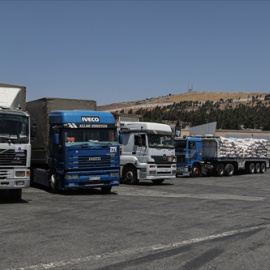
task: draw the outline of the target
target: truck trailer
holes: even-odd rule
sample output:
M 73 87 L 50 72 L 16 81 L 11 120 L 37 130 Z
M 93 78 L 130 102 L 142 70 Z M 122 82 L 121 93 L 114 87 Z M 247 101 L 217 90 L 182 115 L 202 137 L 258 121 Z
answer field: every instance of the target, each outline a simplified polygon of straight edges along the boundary
M 32 171 L 31 183 L 49 187 L 53 193 L 61 190 L 76 189 L 99 188 L 104 192 L 110 192 L 112 187 L 119 185 L 120 173 L 120 153 L 115 120 L 111 113 L 96 111 L 96 101 L 86 100 L 55 98 L 43 98 L 41 99 L 28 102 L 26 107 L 31 116 L 33 129 L 31 169 Z
M 171 179 L 176 177 L 176 164 L 174 144 L 173 137 L 173 133 L 169 125 L 156 123 L 144 122 L 126 122 L 121 126 L 120 135 L 121 146 L 120 165 L 121 182 L 128 184 L 135 184 L 139 182 L 139 180 L 149 180 L 156 184 L 161 184 L 166 179 Z
M 177 175 L 185 175 L 197 177 L 204 175 L 231 176 L 240 171 L 247 173 L 264 173 L 269 166 L 268 148 L 268 144 L 266 140 L 252 139 L 254 138 L 244 139 L 230 139 L 222 137 L 206 136 L 202 137 L 198 137 L 179 138 L 175 138 L 175 148 L 177 160 Z
M 11 199 L 16 200 L 20 200 L 22 195 L 22 188 L 27 188 L 30 184 L 30 163 L 31 155 L 30 132 L 30 119 L 29 114 L 25 111 L 26 101 L 26 88 L 27 87 L 7 84 L 0 84 L 0 190 L 7 190 Z

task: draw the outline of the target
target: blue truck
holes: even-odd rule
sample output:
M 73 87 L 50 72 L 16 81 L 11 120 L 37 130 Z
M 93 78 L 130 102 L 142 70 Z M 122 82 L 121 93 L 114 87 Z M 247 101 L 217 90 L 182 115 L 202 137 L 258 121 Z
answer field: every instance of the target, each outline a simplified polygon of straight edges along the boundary
M 96 106 L 94 101 L 56 98 L 44 98 L 38 100 L 27 102 L 26 108 L 31 117 L 32 133 L 31 183 L 49 187 L 52 192 L 58 192 L 59 190 L 101 188 L 102 193 L 110 193 L 112 186 L 119 186 L 120 174 L 120 154 L 115 119 L 111 113 L 95 111 Z
M 219 137 L 210 136 L 198 137 L 175 137 L 175 151 L 177 159 L 177 175 L 184 175 L 198 177 L 204 175 L 231 176 L 240 171 L 247 173 L 264 173 L 269 166 L 268 145 L 266 140 L 246 139 L 236 140 Z

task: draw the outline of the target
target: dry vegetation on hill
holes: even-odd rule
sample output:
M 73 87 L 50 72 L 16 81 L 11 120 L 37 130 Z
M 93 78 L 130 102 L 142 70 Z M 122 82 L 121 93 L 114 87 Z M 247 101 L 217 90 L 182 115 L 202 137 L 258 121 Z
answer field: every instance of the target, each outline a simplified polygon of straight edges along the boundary
M 140 108 L 145 108 L 152 109 L 153 107 L 160 106 L 160 107 L 165 106 L 171 103 L 177 103 L 183 101 L 196 101 L 200 102 L 213 101 L 218 101 L 222 99 L 225 101 L 231 99 L 237 104 L 241 103 L 246 104 L 253 99 L 251 97 L 259 97 L 262 101 L 265 96 L 270 93 L 250 92 L 209 92 L 191 91 L 181 94 L 170 95 L 154 98 L 148 98 L 144 100 L 123 102 L 115 103 L 102 106 L 98 106 L 98 111 L 120 111 L 124 109 L 125 113 L 132 108 L 134 112 Z

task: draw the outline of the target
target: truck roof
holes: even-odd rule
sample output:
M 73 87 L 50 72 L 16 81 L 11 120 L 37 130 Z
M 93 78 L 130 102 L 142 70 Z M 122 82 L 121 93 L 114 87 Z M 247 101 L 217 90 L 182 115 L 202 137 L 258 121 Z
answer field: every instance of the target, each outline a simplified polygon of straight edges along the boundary
M 107 123 L 114 124 L 115 120 L 113 116 L 110 112 L 105 112 L 86 110 L 61 110 L 57 111 L 51 111 L 50 114 L 50 123 L 86 123 L 84 124 L 90 123 L 94 123 L 98 124 Z
M 128 132 L 132 131 L 136 132 L 149 131 L 155 131 L 160 132 L 171 133 L 172 135 L 172 131 L 170 126 L 166 124 L 157 123 L 149 122 L 126 122 L 122 127 L 122 131 L 125 132 L 125 131 Z

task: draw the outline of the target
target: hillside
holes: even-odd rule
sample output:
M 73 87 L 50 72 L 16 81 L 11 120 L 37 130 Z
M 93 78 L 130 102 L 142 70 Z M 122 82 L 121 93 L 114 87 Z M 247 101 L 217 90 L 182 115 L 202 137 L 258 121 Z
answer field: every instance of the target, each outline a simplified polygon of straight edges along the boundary
M 170 95 L 154 98 L 149 98 L 144 100 L 123 102 L 115 103 L 102 106 L 98 106 L 98 111 L 117 111 L 119 112 L 124 110 L 126 114 L 131 108 L 134 113 L 141 108 L 148 109 L 152 109 L 157 106 L 161 107 L 180 102 L 185 101 L 191 101 L 195 102 L 195 101 L 203 103 L 207 101 L 220 101 L 221 99 L 225 101 L 228 100 L 232 100 L 233 103 L 237 104 L 241 103 L 244 104 L 248 104 L 252 99 L 252 97 L 256 97 L 258 99 L 263 101 L 265 96 L 270 94 L 266 93 L 254 92 L 253 93 L 247 92 L 209 92 L 192 91 L 181 94 Z

